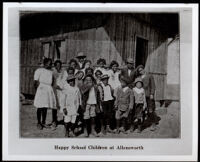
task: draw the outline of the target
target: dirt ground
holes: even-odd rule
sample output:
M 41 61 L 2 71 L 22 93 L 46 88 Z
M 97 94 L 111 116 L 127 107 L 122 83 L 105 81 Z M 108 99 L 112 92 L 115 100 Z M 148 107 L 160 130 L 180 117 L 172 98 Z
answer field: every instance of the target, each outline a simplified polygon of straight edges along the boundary
M 157 114 L 160 118 L 159 124 L 156 126 L 156 130 L 151 132 L 150 127 L 145 128 L 141 133 L 137 133 L 135 130 L 133 133 L 124 134 L 122 133 L 118 134 L 110 133 L 102 137 L 94 137 L 97 138 L 179 138 L 180 136 L 180 111 L 179 102 L 173 102 L 167 107 L 162 107 L 157 106 L 156 111 Z M 56 130 L 47 129 L 39 130 L 37 128 L 36 107 L 35 109 L 33 105 L 22 105 L 20 111 L 20 127 L 21 137 L 24 138 L 65 138 L 64 135 L 64 126 L 62 125 L 58 125 Z M 52 116 L 51 114 L 51 110 L 48 110 L 47 118 L 46 122 L 51 123 Z M 58 113 L 58 120 L 62 120 L 62 114 Z M 80 136 L 76 137 L 74 138 L 84 138 Z

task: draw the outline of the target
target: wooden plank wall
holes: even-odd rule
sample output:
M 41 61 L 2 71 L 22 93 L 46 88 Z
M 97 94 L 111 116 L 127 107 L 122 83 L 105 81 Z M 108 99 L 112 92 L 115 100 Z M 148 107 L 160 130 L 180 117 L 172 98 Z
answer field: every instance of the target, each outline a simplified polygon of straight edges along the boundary
M 164 87 L 166 75 L 166 54 L 167 50 L 165 40 L 165 36 L 154 27 L 144 22 L 142 16 L 138 17 L 133 14 L 110 14 L 107 20 L 106 24 L 100 27 L 76 31 L 71 32 L 67 33 L 62 33 L 66 29 L 60 29 L 61 33 L 57 36 L 65 38 L 66 49 L 66 60 L 63 60 L 63 62 L 67 62 L 76 55 L 78 51 L 83 51 L 94 64 L 98 58 L 101 57 L 105 58 L 108 64 L 112 59 L 116 60 L 123 65 L 125 60 L 129 57 L 133 57 L 135 60 L 135 40 L 137 35 L 148 40 L 148 56 L 146 64 L 146 70 L 153 74 L 156 84 L 156 99 L 160 100 L 164 99 Z M 34 92 L 32 85 L 33 81 L 33 73 L 36 68 L 31 66 L 37 66 L 39 62 L 41 62 L 42 55 L 41 52 L 41 44 L 40 37 L 36 39 L 27 40 L 21 42 L 22 47 L 21 50 L 21 61 L 22 66 L 21 75 L 21 89 L 23 93 L 28 93 L 33 94 Z M 150 21 L 148 15 L 143 15 L 145 21 Z M 69 26 L 73 28 L 73 25 Z

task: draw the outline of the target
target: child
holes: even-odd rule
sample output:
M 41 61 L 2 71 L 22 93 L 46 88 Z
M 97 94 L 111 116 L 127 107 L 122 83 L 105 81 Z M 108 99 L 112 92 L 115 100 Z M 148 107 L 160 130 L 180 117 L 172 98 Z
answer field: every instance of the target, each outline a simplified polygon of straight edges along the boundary
M 76 135 L 74 135 L 75 123 L 78 113 L 78 109 L 81 104 L 81 97 L 79 89 L 76 87 L 75 86 L 75 77 L 73 75 L 69 75 L 67 78 L 68 85 L 66 86 L 64 86 L 63 95 L 64 93 L 64 102 L 62 106 L 63 113 L 64 117 L 65 135 L 66 137 L 70 137 L 70 132 L 72 137 Z M 70 130 L 71 128 L 71 132 Z
M 71 59 L 69 62 L 69 67 L 72 67 L 74 70 L 74 74 L 76 74 L 77 73 L 79 69 L 79 65 L 77 61 L 75 59 Z
M 120 76 L 120 78 L 121 86 L 116 89 L 116 98 L 114 106 L 115 104 L 116 113 L 115 115 L 117 127 L 116 133 L 120 133 L 120 131 L 124 133 L 126 133 L 125 130 L 125 128 L 127 124 L 127 120 L 129 113 L 129 111 L 133 109 L 134 100 L 134 96 L 133 92 L 128 86 L 129 80 L 126 78 L 122 76 Z M 120 129 L 121 120 L 122 122 L 122 126 Z
M 68 77 L 70 75 L 74 75 L 75 73 L 75 69 L 72 67 L 68 67 L 67 71 Z
M 100 86 L 102 90 L 100 91 L 101 93 L 101 103 L 103 111 L 103 115 L 104 127 L 102 130 L 104 134 L 109 133 L 107 132 L 112 132 L 112 129 L 111 131 L 110 126 L 111 124 L 113 111 L 114 103 L 113 90 L 109 84 L 108 83 L 109 76 L 107 75 L 103 75 L 101 78 L 102 83 L 98 86 Z
M 98 70 L 95 72 L 96 83 L 98 86 L 101 82 L 101 80 L 102 72 L 99 70 Z
M 84 83 L 82 87 L 81 86 L 82 102 L 82 106 L 84 113 L 84 123 L 85 121 L 84 128 L 84 136 L 87 137 L 89 136 L 89 129 L 91 129 L 91 135 L 98 136 L 95 130 L 95 121 L 96 113 L 100 112 L 100 107 L 99 109 L 100 101 L 100 94 L 98 88 L 95 84 L 95 80 L 92 75 L 86 75 L 83 80 Z M 91 126 L 90 124 L 91 121 Z
M 97 61 L 97 66 L 99 66 L 95 69 L 94 73 L 98 70 L 100 70 L 104 75 L 105 69 L 106 68 L 104 68 L 106 64 L 106 60 L 102 58 L 99 58 Z
M 62 69 L 62 62 L 60 60 L 56 60 L 54 63 L 55 68 L 53 70 L 53 75 L 55 80 L 54 84 L 55 84 L 54 86 L 56 90 L 55 92 L 56 98 L 58 104 L 58 108 L 56 109 L 60 110 L 60 108 L 62 100 L 62 91 L 61 87 L 63 87 L 63 85 L 65 82 L 67 78 L 67 74 L 66 70 Z M 58 110 L 54 109 L 52 111 L 52 117 L 53 119 L 52 124 L 52 128 L 55 129 L 56 129 L 57 123 L 57 111 Z
M 94 72 L 93 68 L 89 67 L 85 69 L 85 75 L 92 75 L 93 77 Z
M 85 60 L 85 62 L 83 64 L 83 68 L 81 69 L 84 73 L 85 76 L 85 71 L 87 68 L 91 68 L 92 67 L 92 63 L 91 60 Z
M 147 106 L 146 101 L 144 88 L 143 90 L 143 83 L 141 78 L 136 78 L 135 83 L 135 87 L 133 89 L 135 101 L 135 107 L 134 109 L 135 113 L 134 117 L 135 115 L 135 121 L 137 122 L 138 132 L 139 133 L 141 133 L 142 129 L 143 117 L 143 113 L 145 110 Z
M 75 82 L 76 88 L 77 86 L 80 90 L 80 88 L 83 84 L 84 72 L 80 70 L 76 73 L 75 77 L 76 79 L 76 84 Z
M 56 109 L 57 105 L 56 104 L 56 100 L 53 88 L 52 89 L 53 81 L 53 73 L 51 70 L 52 59 L 46 58 L 43 61 L 43 63 L 44 67 L 42 68 L 37 69 L 34 74 L 34 85 L 37 89 L 34 101 L 34 105 L 37 109 L 37 121 L 38 119 L 37 127 L 38 129 L 49 128 L 49 127 L 46 123 L 47 108 Z M 41 116 L 42 118 L 42 123 L 41 120 Z
M 120 86 L 119 76 L 120 72 L 118 70 L 119 65 L 118 62 L 117 62 L 113 60 L 110 64 L 110 68 L 111 68 L 109 71 L 109 81 L 108 81 L 110 85 L 111 85 L 114 90 L 118 87 Z

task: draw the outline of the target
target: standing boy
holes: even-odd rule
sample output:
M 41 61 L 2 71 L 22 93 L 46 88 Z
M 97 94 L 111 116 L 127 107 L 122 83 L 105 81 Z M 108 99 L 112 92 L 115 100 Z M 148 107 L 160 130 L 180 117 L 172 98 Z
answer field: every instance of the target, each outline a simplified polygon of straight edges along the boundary
M 114 106 L 115 104 L 116 113 L 115 115 L 117 127 L 116 133 L 120 133 L 120 131 L 124 133 L 127 125 L 127 120 L 129 113 L 133 108 L 134 102 L 134 95 L 132 89 L 131 90 L 128 86 L 129 80 L 126 78 L 120 75 L 120 78 L 121 86 L 116 89 L 116 98 Z M 120 124 L 122 124 L 122 126 L 120 129 Z
M 79 107 L 81 104 L 81 95 L 79 90 L 78 87 L 75 86 L 75 77 L 73 75 L 69 75 L 67 78 L 68 85 L 64 86 L 63 95 L 64 93 L 64 102 L 62 106 L 64 118 L 65 132 L 65 136 L 68 137 L 70 136 L 69 132 L 73 138 L 74 134 L 75 122 L 78 114 L 77 112 Z M 71 129 L 71 133 L 70 131 Z

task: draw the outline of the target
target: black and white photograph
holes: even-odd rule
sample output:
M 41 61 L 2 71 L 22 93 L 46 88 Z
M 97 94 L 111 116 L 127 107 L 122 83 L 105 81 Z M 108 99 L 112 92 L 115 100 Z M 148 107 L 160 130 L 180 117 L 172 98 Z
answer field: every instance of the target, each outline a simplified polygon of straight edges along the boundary
M 21 102 L 20 113 L 20 131 L 21 137 L 38 137 L 42 138 L 49 137 L 55 138 L 66 137 L 73 137 L 128 138 L 180 138 L 180 110 L 179 99 L 180 93 L 179 82 L 179 59 L 180 55 L 179 42 L 179 13 L 77 13 L 55 12 L 31 12 L 25 11 L 20 13 L 20 97 Z
M 4 44 L 4 63 L 4 67 L 8 72 L 4 71 L 4 86 L 5 92 L 4 119 L 4 132 L 8 133 L 4 145 L 6 149 L 6 159 L 21 159 L 14 156 L 9 158 L 8 154 L 19 155 L 28 155 L 22 160 L 28 160 L 30 155 L 32 160 L 40 160 L 39 156 L 33 155 L 46 155 L 48 160 L 62 160 L 62 157 L 55 156 L 51 158 L 47 156 L 60 154 L 64 156 L 77 155 L 104 155 L 129 155 L 132 159 L 137 158 L 130 156 L 139 155 L 137 161 L 141 155 L 187 155 L 183 160 L 194 159 L 197 133 L 195 132 L 197 124 L 197 68 L 197 35 L 193 34 L 198 31 L 197 24 L 193 23 L 199 6 L 180 4 L 180 7 L 168 6 L 145 5 L 139 4 L 118 4 L 112 8 L 108 5 L 92 4 L 89 8 L 81 4 L 65 4 L 36 4 L 17 3 L 12 5 L 6 4 L 4 15 Z M 16 148 L 11 147 L 11 143 L 15 143 Z M 173 151 L 172 147 L 177 148 L 177 152 Z M 148 161 L 148 157 L 140 158 Z

